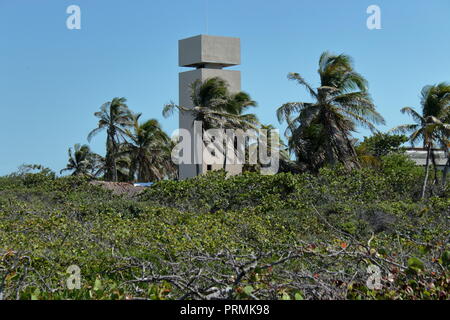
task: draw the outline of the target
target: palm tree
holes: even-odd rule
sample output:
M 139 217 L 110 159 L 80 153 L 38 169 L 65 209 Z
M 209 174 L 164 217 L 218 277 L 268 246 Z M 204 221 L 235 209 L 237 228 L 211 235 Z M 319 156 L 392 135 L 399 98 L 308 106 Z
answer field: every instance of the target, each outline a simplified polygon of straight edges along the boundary
M 384 124 L 384 119 L 377 111 L 367 90 L 367 81 L 354 70 L 352 60 L 348 55 L 333 55 L 326 52 L 321 55 L 319 63 L 320 87 L 316 90 L 297 73 L 292 73 L 287 77 L 305 87 L 314 101 L 310 102 L 302 102 L 286 103 L 277 110 L 277 117 L 280 122 L 286 121 L 288 126 L 286 133 L 289 141 L 289 147 L 296 155 L 297 161 L 305 164 L 309 170 L 316 171 L 325 164 L 331 164 L 342 163 L 347 169 L 359 168 L 356 151 L 352 142 L 352 134 L 358 125 L 368 128 L 372 131 L 376 131 L 375 124 Z
M 91 152 L 90 147 L 86 145 L 75 144 L 73 151 L 70 147 L 68 151 L 69 159 L 66 168 L 62 169 L 60 173 L 67 171 L 72 171 L 72 176 L 88 176 L 93 177 L 97 175 L 98 171 L 99 161 L 101 161 L 101 157 L 95 153 Z
M 257 103 L 251 99 L 250 95 L 248 93 L 244 92 L 237 92 L 239 93 L 229 95 L 228 100 L 225 106 L 224 111 L 228 112 L 229 114 L 238 115 L 243 115 L 248 111 L 250 107 L 256 107 Z M 256 117 L 253 119 L 248 119 L 252 121 L 256 122 L 257 124 Z
M 438 183 L 437 168 L 434 152 L 434 148 L 438 145 L 448 151 L 450 128 L 450 124 L 448 123 L 450 111 L 450 85 L 443 83 L 433 86 L 426 86 L 422 89 L 421 96 L 421 100 L 422 114 L 420 114 L 410 107 L 406 107 L 401 110 L 402 113 L 410 115 L 414 119 L 415 124 L 402 125 L 390 130 L 393 132 L 406 133 L 410 134 L 409 140 L 413 146 L 418 142 L 421 141 L 427 153 L 424 182 L 422 188 L 422 200 L 426 195 L 426 191 L 429 177 L 430 161 L 433 165 L 435 174 L 435 183 Z M 443 183 L 445 183 L 445 173 L 444 175 Z
M 127 106 L 125 98 L 115 98 L 110 102 L 105 103 L 101 107 L 101 111 L 95 113 L 95 117 L 99 118 L 98 127 L 89 133 L 88 140 L 89 142 L 99 131 L 107 130 L 106 154 L 105 161 L 105 176 L 106 180 L 118 182 L 117 166 L 116 162 L 120 141 L 124 139 L 125 129 L 133 124 L 133 118 L 132 113 Z
M 433 116 L 437 118 L 444 124 L 450 124 L 450 84 L 443 82 L 433 86 L 425 86 L 422 91 L 421 103 L 423 111 L 422 113 L 424 117 Z M 437 125 L 437 136 L 438 134 L 437 142 L 440 148 L 442 148 L 446 153 L 449 159 L 445 167 L 442 181 L 445 186 L 448 167 L 450 163 L 449 146 L 449 133 L 445 126 Z M 437 167 L 434 153 L 432 149 L 431 155 L 431 159 L 434 169 L 434 180 L 435 184 L 439 184 L 437 173 Z
M 227 103 L 225 104 L 224 111 L 229 114 L 227 118 L 230 119 L 230 115 L 238 116 L 242 119 L 236 123 L 233 121 L 223 124 L 221 128 L 228 129 L 240 129 L 244 130 L 249 129 L 255 129 L 259 124 L 257 117 L 253 114 L 245 113 L 252 107 L 256 107 L 257 103 L 253 101 L 248 93 L 242 92 L 237 92 L 239 93 L 229 95 Z M 226 170 L 227 164 L 228 149 L 225 145 L 224 149 L 224 158 L 223 169 Z M 237 152 L 237 146 L 235 141 L 235 152 Z M 227 141 L 226 144 L 230 143 L 232 141 Z
M 438 84 L 433 87 L 428 88 L 429 92 L 427 96 L 426 101 L 424 104 L 424 114 L 429 115 L 435 115 L 444 124 L 450 124 L 450 83 L 443 82 Z M 446 128 L 442 129 L 442 126 L 438 133 L 439 138 L 438 139 L 439 147 L 443 149 L 446 154 L 448 159 L 444 169 L 442 181 L 443 186 L 445 186 L 447 181 L 447 176 L 448 170 L 450 166 L 450 137 L 449 132 Z M 424 88 L 425 94 L 427 90 L 427 87 Z M 434 154 L 433 157 L 434 160 Z
M 256 106 L 256 102 L 252 100 L 248 94 L 244 92 L 240 92 L 235 94 L 230 94 L 228 90 L 228 85 L 226 81 L 218 77 L 214 77 L 203 81 L 198 80 L 191 84 L 191 97 L 194 107 L 190 108 L 172 103 L 165 106 L 163 112 L 164 117 L 169 117 L 176 110 L 193 114 L 193 122 L 197 121 L 202 122 L 204 131 L 211 129 L 241 129 L 245 130 L 251 128 L 256 129 L 258 122 L 257 117 L 253 114 L 244 113 L 251 107 Z M 226 165 L 226 161 L 227 155 L 225 154 L 224 168 Z M 199 174 L 199 166 L 197 166 L 197 174 Z M 224 148 L 225 152 L 228 148 Z
M 140 124 L 139 121 L 141 114 L 134 116 L 133 131 L 126 129 L 126 135 L 128 140 L 124 145 L 124 150 L 121 154 L 127 155 L 130 159 L 129 180 L 134 181 L 136 177 L 139 182 L 146 182 L 160 180 L 166 177 L 174 177 L 176 170 L 171 159 L 171 152 L 173 147 L 173 143 L 167 134 L 162 130 L 160 125 L 157 120 L 152 119 Z
M 131 161 L 127 155 L 123 153 L 125 149 L 122 142 L 118 147 L 117 157 L 115 158 L 117 173 L 117 182 L 129 182 L 129 174 Z M 107 180 L 106 179 L 104 174 L 105 174 L 107 166 L 106 165 L 106 158 L 98 155 L 98 157 L 95 176 L 98 177 L 103 175 L 103 179 Z
M 289 148 L 280 137 L 277 146 L 272 146 L 272 135 L 275 134 L 275 128 L 272 124 L 267 125 L 261 124 L 260 127 L 260 131 L 258 135 L 258 141 L 249 141 L 245 143 L 249 146 L 245 147 L 250 151 L 246 156 L 246 160 L 245 171 L 250 171 L 257 172 L 263 167 L 268 165 L 254 164 L 250 164 L 250 159 L 258 159 L 262 143 L 264 140 L 266 144 L 264 147 L 267 153 L 278 152 L 280 162 L 286 163 L 290 162 Z
M 242 92 L 235 94 L 230 94 L 228 90 L 228 85 L 226 81 L 218 77 L 208 79 L 203 82 L 198 80 L 191 84 L 191 97 L 194 107 L 189 108 L 171 103 L 165 106 L 163 112 L 164 117 L 168 117 L 172 115 L 175 110 L 192 113 L 194 117 L 194 121 L 198 121 L 202 122 L 204 130 L 215 128 L 243 128 L 254 127 L 257 122 L 257 117 L 253 114 L 243 114 L 250 106 L 256 106 L 256 102 L 252 101 L 250 97 L 247 93 Z

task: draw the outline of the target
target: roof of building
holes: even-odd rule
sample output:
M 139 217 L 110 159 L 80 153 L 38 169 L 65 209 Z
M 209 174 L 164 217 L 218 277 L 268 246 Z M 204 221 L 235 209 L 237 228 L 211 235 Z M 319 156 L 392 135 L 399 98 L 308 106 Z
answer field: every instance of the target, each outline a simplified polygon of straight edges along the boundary
M 411 148 L 406 150 L 406 153 L 417 165 L 424 166 L 426 165 L 427 154 L 427 150 L 419 148 Z M 437 166 L 444 166 L 447 164 L 448 158 L 447 153 L 443 150 L 434 150 L 433 152 L 435 156 Z

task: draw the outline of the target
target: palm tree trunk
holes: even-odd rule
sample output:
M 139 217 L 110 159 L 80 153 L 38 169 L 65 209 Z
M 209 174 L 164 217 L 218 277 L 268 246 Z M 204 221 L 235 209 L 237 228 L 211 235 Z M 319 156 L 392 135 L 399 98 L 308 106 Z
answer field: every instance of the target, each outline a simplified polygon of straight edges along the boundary
M 428 182 L 429 174 L 429 170 L 431 151 L 431 146 L 430 144 L 427 148 L 427 154 L 426 163 L 425 174 L 424 183 L 423 183 L 421 199 L 425 199 L 427 186 Z
M 113 179 L 113 161 L 112 157 L 111 150 L 108 150 L 105 157 L 105 179 L 108 181 L 112 181 Z
M 224 161 L 223 168 L 226 173 L 227 159 L 228 149 L 227 138 L 225 138 L 225 144 L 224 149 L 225 147 L 223 154 L 224 152 Z
M 329 143 L 329 147 L 327 153 L 328 156 L 327 163 L 333 165 L 333 166 L 338 163 L 342 163 L 346 169 L 351 170 L 360 168 L 359 164 L 357 160 L 357 155 L 355 150 L 350 140 L 347 132 L 332 121 L 331 120 L 329 125 L 327 125 L 326 131 L 328 134 Z
M 117 160 L 113 159 L 113 182 L 118 182 L 118 177 L 117 168 L 116 161 Z
M 113 147 L 112 160 L 112 178 L 113 182 L 118 182 L 117 164 L 116 161 L 117 151 L 117 147 L 115 142 L 113 142 Z
M 115 140 L 115 133 L 112 129 L 108 129 L 107 135 L 106 158 L 106 171 L 105 176 L 106 180 L 116 182 L 118 181 L 117 171 L 116 158 L 117 152 L 117 148 Z
M 136 161 L 135 159 L 131 159 L 131 164 L 129 169 L 128 178 L 129 182 L 134 182 L 135 178 L 136 168 Z
M 438 171 L 436 162 L 436 158 L 433 149 L 432 149 L 431 153 L 431 157 L 432 163 L 434 170 L 434 183 L 435 185 L 439 185 Z
M 442 183 L 443 187 L 445 187 L 447 183 L 447 180 L 448 170 L 450 166 L 450 157 L 449 157 L 444 169 L 443 174 Z

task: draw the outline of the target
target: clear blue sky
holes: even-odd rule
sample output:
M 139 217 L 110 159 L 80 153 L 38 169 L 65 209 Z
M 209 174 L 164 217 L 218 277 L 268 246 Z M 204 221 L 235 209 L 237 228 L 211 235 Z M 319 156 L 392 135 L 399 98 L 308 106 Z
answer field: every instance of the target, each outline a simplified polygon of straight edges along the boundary
M 161 121 L 165 130 L 170 133 L 177 128 L 177 118 L 165 119 L 161 116 L 162 105 L 178 98 L 178 72 L 183 70 L 177 66 L 177 40 L 206 32 L 206 0 L 0 0 L 0 70 L 1 114 L 0 137 L 0 175 L 10 173 L 23 163 L 39 163 L 58 171 L 66 165 L 68 147 L 76 143 L 87 143 L 86 136 L 98 123 L 93 114 L 105 102 L 115 97 L 126 97 L 132 110 L 144 113 L 144 118 L 156 118 Z M 354 58 L 357 70 L 369 80 L 371 93 L 380 111 L 388 122 L 384 130 L 410 120 L 398 111 L 403 106 L 419 106 L 419 92 L 424 85 L 450 80 L 450 0 L 346 0 L 342 1 L 270 0 L 208 0 L 208 34 L 240 37 L 242 44 L 242 65 L 236 68 L 242 71 L 243 87 L 260 104 L 257 113 L 262 122 L 277 125 L 275 110 L 284 102 L 310 99 L 301 88 L 285 79 L 288 72 L 298 72 L 317 86 L 317 62 L 322 51 L 329 50 L 336 53 L 347 53 Z M 71 4 L 80 5 L 82 13 L 82 30 L 67 30 L 66 25 L 66 8 Z M 366 8 L 373 4 L 380 5 L 382 12 L 382 30 L 368 30 L 366 26 Z M 104 136 L 100 135 L 90 144 L 97 153 L 104 153 Z M 368 133 L 361 130 L 360 136 Z

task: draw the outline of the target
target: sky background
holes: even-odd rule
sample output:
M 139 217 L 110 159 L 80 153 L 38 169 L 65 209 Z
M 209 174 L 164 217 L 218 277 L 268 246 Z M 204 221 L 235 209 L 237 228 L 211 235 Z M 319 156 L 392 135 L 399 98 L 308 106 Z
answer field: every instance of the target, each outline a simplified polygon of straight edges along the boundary
M 279 126 L 275 114 L 276 109 L 285 102 L 311 100 L 302 88 L 285 77 L 290 72 L 298 72 L 314 85 L 318 85 L 318 58 L 323 51 L 349 54 L 354 58 L 356 69 L 368 79 L 372 96 L 379 110 L 386 119 L 387 125 L 378 129 L 385 130 L 410 120 L 398 111 L 405 106 L 419 107 L 421 87 L 450 80 L 450 0 L 329 0 L 317 1 L 295 0 L 72 0 L 0 0 L 0 175 L 8 174 L 24 163 L 45 165 L 59 172 L 67 162 L 67 149 L 77 143 L 87 143 L 87 135 L 98 123 L 93 115 L 103 103 L 115 97 L 126 97 L 131 110 L 143 113 L 143 119 L 157 118 L 170 135 L 178 126 L 177 116 L 165 120 L 161 114 L 162 106 L 172 100 L 178 101 L 178 72 L 188 70 L 177 66 L 177 40 L 200 34 L 241 37 L 242 65 L 232 69 L 242 70 L 242 86 L 260 106 L 255 111 L 262 123 Z M 367 30 L 367 7 L 373 4 L 380 5 L 382 12 L 382 30 Z M 66 8 L 73 4 L 81 7 L 81 30 L 67 30 L 66 25 Z M 99 135 L 90 143 L 94 151 L 104 155 L 104 135 Z M 367 131 L 361 130 L 357 137 L 368 135 Z

